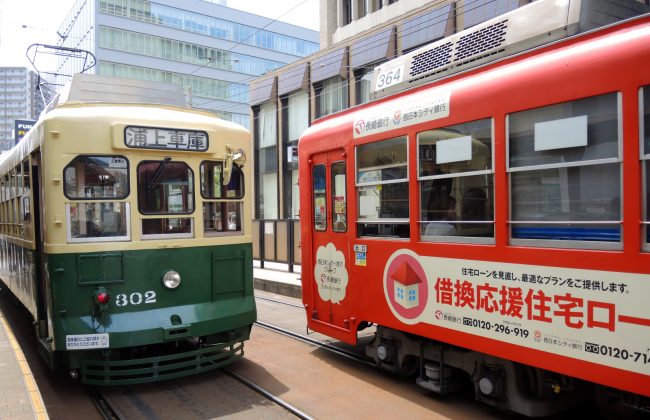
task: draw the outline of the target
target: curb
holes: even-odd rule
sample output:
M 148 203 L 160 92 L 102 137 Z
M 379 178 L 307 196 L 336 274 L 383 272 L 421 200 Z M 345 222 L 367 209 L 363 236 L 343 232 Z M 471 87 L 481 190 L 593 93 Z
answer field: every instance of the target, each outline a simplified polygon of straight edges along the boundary
M 266 279 L 254 278 L 254 288 L 260 290 L 266 291 L 280 295 L 296 298 L 301 298 L 302 296 L 301 285 L 295 285 L 283 282 L 275 281 Z

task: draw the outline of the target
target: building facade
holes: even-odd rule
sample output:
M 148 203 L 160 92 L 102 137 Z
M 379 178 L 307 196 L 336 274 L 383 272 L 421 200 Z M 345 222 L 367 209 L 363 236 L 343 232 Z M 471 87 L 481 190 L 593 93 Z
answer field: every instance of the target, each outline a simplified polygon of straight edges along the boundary
M 249 127 L 248 83 L 257 77 L 313 53 L 319 49 L 318 32 L 226 7 L 225 1 L 213 2 L 201 0 L 188 0 L 181 2 L 170 0 L 78 0 L 58 30 L 59 45 L 91 51 L 97 63 L 88 73 L 135 79 L 169 82 L 182 86 L 192 107 L 215 111 L 222 118 Z M 71 58 L 60 61 L 57 73 L 68 75 L 81 71 L 84 62 Z
M 296 152 L 299 135 L 316 119 L 371 100 L 371 81 L 374 68 L 378 65 L 433 42 L 528 4 L 529 0 L 320 0 L 321 51 L 252 81 L 250 88 L 252 127 L 256 150 L 255 218 L 260 220 L 295 219 L 299 218 L 299 206 Z
M 38 89 L 38 76 L 33 72 L 24 67 L 0 67 L 0 151 L 4 151 L 10 149 L 14 144 L 14 136 L 15 120 L 36 120 L 43 109 L 44 105 L 41 93 Z

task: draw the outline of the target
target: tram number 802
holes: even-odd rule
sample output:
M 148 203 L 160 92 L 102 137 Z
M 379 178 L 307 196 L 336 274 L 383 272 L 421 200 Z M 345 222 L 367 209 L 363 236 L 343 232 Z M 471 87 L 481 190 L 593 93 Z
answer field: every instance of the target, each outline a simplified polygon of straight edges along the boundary
M 138 292 L 131 293 L 130 295 L 124 294 L 117 294 L 115 302 L 117 306 L 122 307 L 129 305 L 150 304 L 156 302 L 156 291 L 147 291 L 143 294 Z

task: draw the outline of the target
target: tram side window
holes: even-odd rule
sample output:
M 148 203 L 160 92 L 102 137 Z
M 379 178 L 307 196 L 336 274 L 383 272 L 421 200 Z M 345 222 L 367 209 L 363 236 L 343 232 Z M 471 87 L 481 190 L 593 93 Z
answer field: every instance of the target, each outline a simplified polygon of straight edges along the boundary
M 641 128 L 642 153 L 641 157 L 643 161 L 644 181 L 644 221 L 643 225 L 644 231 L 644 244 L 643 248 L 646 252 L 650 250 L 650 86 L 644 86 L 640 91 L 641 116 L 640 120 Z
M 312 170 L 313 185 L 314 191 L 313 190 L 314 218 L 314 227 L 316 231 L 325 231 L 327 227 L 327 217 L 326 194 L 326 171 L 324 165 L 315 165 Z
M 167 158 L 159 161 L 144 161 L 139 164 L 137 170 L 138 205 L 140 213 L 147 215 L 168 215 L 191 214 L 194 210 L 193 172 L 185 162 L 176 162 Z M 156 238 L 159 234 L 163 237 L 191 237 L 193 232 L 193 222 L 191 217 L 158 217 L 160 218 L 142 218 L 142 237 Z
M 494 208 L 492 150 L 492 119 L 485 119 L 418 133 L 418 176 L 420 191 L 420 233 L 425 241 L 483 241 L 475 238 L 494 238 Z
M 409 222 L 408 169 L 407 154 L 407 137 L 399 137 L 391 139 L 362 145 L 356 148 L 356 182 L 358 202 L 358 236 L 405 238 L 410 237 Z
M 29 222 L 31 217 L 30 210 L 30 193 L 31 189 L 30 178 L 30 168 L 29 159 L 22 162 L 22 188 L 21 193 L 22 197 L 21 202 L 21 215 L 23 222 Z
M 237 165 L 233 163 L 230 181 L 224 186 L 223 161 L 203 161 L 200 167 L 201 193 L 204 199 L 203 210 L 204 233 L 207 235 L 234 232 L 242 233 L 242 211 L 243 204 L 241 200 L 244 195 L 244 177 L 242 169 Z M 216 201 L 217 199 L 230 201 Z
M 602 242 L 621 242 L 621 161 L 619 153 L 620 143 L 620 96 L 616 92 L 510 114 L 508 118 L 509 146 L 509 165 L 511 208 L 511 235 L 514 240 L 533 240 L 531 244 L 543 244 L 542 240 L 548 240 L 547 246 L 593 247 Z
M 66 204 L 67 232 L 69 242 L 84 242 L 112 240 L 129 240 L 129 205 L 125 202 L 105 202 L 105 200 L 123 200 L 129 195 L 128 160 L 122 156 L 99 156 L 81 155 L 75 157 L 64 169 L 64 195 L 72 201 Z

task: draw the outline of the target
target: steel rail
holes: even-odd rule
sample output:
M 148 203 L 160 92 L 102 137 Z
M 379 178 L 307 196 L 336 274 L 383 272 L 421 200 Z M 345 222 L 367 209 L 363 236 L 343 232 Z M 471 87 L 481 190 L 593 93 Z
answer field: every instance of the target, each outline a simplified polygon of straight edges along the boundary
M 301 305 L 295 304 L 290 302 L 286 302 L 272 299 L 267 297 L 259 296 L 255 295 L 255 299 L 258 299 L 267 301 L 293 307 L 299 308 L 303 310 L 305 308 Z
M 101 393 L 96 387 L 92 386 L 87 386 L 86 389 L 89 395 L 91 400 L 96 407 L 103 419 L 108 420 L 121 420 L 126 418 L 120 414 L 112 405 Z
M 222 371 L 245 386 L 258 393 L 303 420 L 313 420 L 314 418 L 287 402 L 251 381 L 236 373 L 227 368 L 221 368 Z
M 308 344 L 313 345 L 339 355 L 360 363 L 377 368 L 376 364 L 368 359 L 360 356 L 354 352 L 348 351 L 327 343 L 293 332 L 283 328 L 279 327 L 260 321 L 256 321 L 255 324 L 263 328 Z

